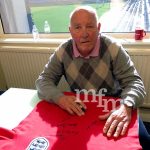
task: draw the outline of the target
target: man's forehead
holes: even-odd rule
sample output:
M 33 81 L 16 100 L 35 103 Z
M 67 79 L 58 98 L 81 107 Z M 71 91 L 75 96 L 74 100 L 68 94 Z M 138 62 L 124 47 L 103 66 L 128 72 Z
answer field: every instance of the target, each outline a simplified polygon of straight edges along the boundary
M 74 15 L 76 16 L 72 17 L 71 22 L 72 25 L 80 25 L 87 24 L 85 25 L 95 24 L 96 23 L 96 19 L 93 19 L 95 18 L 91 15 L 92 16 L 88 15 L 87 16 L 85 15 L 82 16 L 81 14 L 79 15 Z M 84 18 L 81 18 L 82 17 Z
M 83 21 L 85 21 L 85 19 L 87 23 L 87 20 L 91 20 L 91 22 L 96 22 L 97 24 L 97 17 L 96 10 L 90 7 L 80 7 L 78 8 L 77 8 L 71 13 L 70 18 L 70 22 L 72 25 L 73 22 L 80 21 L 78 22 Z

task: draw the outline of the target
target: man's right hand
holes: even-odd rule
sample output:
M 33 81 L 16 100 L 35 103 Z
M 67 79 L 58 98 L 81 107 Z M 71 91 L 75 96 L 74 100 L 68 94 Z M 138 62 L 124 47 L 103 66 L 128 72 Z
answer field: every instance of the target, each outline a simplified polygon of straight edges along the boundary
M 76 115 L 80 116 L 84 115 L 84 111 L 82 110 L 83 109 L 81 108 L 86 109 L 86 105 L 80 100 L 77 100 L 80 101 L 81 102 L 77 102 L 77 101 L 76 97 L 74 96 L 68 96 L 64 95 L 62 96 L 57 100 L 56 104 L 60 106 L 61 108 L 65 110 L 71 114 L 78 114 Z

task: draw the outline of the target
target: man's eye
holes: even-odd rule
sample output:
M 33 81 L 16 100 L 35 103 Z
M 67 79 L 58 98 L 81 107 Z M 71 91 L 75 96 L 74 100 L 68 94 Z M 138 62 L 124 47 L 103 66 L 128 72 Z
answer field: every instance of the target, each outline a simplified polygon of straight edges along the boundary
M 76 26 L 75 29 L 80 29 L 81 27 L 80 26 Z
M 94 26 L 90 25 L 88 26 L 86 27 L 88 28 L 94 28 Z

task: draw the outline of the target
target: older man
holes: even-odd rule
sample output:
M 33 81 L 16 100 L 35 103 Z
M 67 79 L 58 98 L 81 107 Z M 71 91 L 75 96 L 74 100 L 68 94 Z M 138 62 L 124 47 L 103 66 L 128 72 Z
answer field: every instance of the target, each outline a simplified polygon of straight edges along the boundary
M 131 119 L 132 113 L 132 109 L 138 107 L 143 102 L 145 94 L 144 86 L 142 81 L 135 68 L 129 56 L 122 46 L 120 45 L 113 39 L 100 33 L 101 24 L 98 23 L 96 11 L 92 8 L 88 6 L 82 6 L 77 8 L 71 13 L 70 18 L 70 23 L 69 30 L 71 34 L 72 38 L 60 45 L 53 55 L 51 55 L 49 60 L 45 67 L 44 71 L 40 75 L 36 82 L 36 86 L 38 91 L 39 97 L 55 103 L 65 110 L 71 114 L 84 115 L 85 112 L 81 109 L 81 105 L 84 109 L 88 109 L 82 101 L 79 106 L 76 102 L 76 97 L 72 96 L 66 96 L 56 87 L 62 75 L 64 75 L 66 79 L 69 84 L 71 91 L 75 92 L 83 89 L 90 90 L 94 90 L 97 94 L 102 88 L 106 89 L 106 95 L 113 96 L 117 96 L 121 97 L 122 103 L 119 108 L 114 111 L 103 116 L 99 116 L 100 119 L 107 119 L 104 127 L 103 131 L 108 137 L 112 136 L 117 137 L 120 135 L 124 135 L 126 132 Z

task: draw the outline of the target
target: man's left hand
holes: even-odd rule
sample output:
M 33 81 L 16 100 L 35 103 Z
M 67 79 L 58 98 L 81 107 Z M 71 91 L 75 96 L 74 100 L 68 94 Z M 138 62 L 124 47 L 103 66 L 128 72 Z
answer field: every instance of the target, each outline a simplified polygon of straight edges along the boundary
M 104 115 L 99 116 L 100 120 L 104 120 L 107 119 L 103 129 L 103 133 L 107 135 L 109 137 L 113 136 L 116 137 L 120 136 L 121 135 L 125 135 L 125 133 L 126 133 L 131 120 L 132 108 L 127 107 L 126 105 L 122 104 L 118 109 L 112 112 L 108 113 Z

